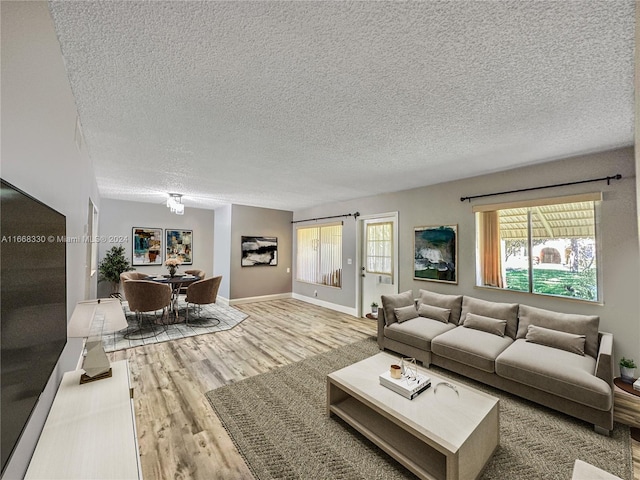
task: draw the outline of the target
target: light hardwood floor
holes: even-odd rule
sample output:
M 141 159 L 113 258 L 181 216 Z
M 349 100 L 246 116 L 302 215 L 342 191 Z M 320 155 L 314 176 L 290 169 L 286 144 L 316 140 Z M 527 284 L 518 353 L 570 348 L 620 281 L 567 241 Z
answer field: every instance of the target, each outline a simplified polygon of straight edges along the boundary
M 146 480 L 186 479 L 229 480 L 254 478 L 226 432 L 209 405 L 204 393 L 220 386 L 252 376 L 375 335 L 376 321 L 357 318 L 295 300 L 282 300 L 235 306 L 250 316 L 231 330 L 123 350 L 108 354 L 112 361 L 129 359 L 143 475 Z M 634 441 L 635 480 L 640 480 L 640 443 Z

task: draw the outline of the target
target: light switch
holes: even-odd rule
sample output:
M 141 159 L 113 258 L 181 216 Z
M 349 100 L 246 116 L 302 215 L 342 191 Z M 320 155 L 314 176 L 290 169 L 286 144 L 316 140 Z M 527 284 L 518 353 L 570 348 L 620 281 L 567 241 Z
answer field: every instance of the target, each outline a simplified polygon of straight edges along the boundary
M 347 264 L 350 265 L 352 264 L 352 259 L 350 258 L 347 259 Z

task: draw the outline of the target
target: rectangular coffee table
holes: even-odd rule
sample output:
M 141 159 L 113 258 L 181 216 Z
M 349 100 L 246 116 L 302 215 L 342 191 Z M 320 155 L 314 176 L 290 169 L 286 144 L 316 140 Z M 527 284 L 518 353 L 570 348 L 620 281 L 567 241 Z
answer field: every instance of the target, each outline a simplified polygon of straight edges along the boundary
M 432 386 L 411 400 L 381 385 L 378 377 L 394 363 L 399 363 L 399 357 L 386 353 L 380 353 L 369 358 L 332 373 L 327 376 L 327 414 L 340 417 L 419 477 L 425 479 L 467 480 L 477 478 L 499 444 L 499 399 L 466 386 L 455 384 L 457 392 L 445 385 L 441 385 L 434 391 L 440 382 L 449 381 L 424 368 L 419 368 L 420 373 L 431 377 Z

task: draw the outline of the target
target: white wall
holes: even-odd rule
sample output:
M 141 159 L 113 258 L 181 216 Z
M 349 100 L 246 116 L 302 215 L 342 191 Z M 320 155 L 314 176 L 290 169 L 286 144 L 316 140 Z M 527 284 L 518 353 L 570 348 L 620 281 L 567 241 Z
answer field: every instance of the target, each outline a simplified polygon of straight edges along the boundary
M 77 112 L 46 2 L 3 2 L 0 7 L 1 25 L 1 138 L 1 167 L 0 174 L 3 178 L 66 216 L 67 236 L 78 237 L 84 235 L 88 217 L 89 197 L 100 206 L 93 168 L 83 144 L 78 149 L 75 138 Z M 60 358 L 59 363 L 39 401 L 3 476 L 8 479 L 22 478 L 45 420 L 63 372 L 75 369 L 81 352 L 82 344 L 81 339 L 70 339 Z M 86 281 L 86 259 L 87 245 L 82 243 L 67 243 L 67 310 L 69 318 L 77 301 L 84 299 Z M 95 285 L 91 285 L 90 291 L 95 291 Z
M 222 281 L 217 295 L 228 302 L 230 296 L 230 291 L 231 247 L 232 205 L 226 205 L 215 210 L 214 227 L 214 276 L 222 275 Z
M 99 220 L 99 235 L 107 239 L 107 243 L 100 243 L 98 257 L 100 262 L 104 257 L 106 252 L 114 246 L 123 245 L 125 249 L 125 255 L 132 264 L 132 227 L 158 228 L 163 230 L 163 249 L 166 247 L 165 229 L 184 229 L 193 231 L 193 265 L 184 265 L 179 267 L 178 272 L 188 269 L 203 269 L 208 277 L 213 275 L 214 238 L 214 211 L 210 210 L 186 207 L 184 215 L 172 214 L 165 204 L 156 204 L 106 199 L 102 199 Z M 165 274 L 169 271 L 164 265 L 134 266 L 136 271 L 151 274 Z M 110 283 L 101 281 L 98 286 L 99 296 L 104 297 L 108 296 L 110 292 Z M 109 242 L 110 237 L 117 238 L 122 237 L 127 241 L 121 242 Z M 163 262 L 165 258 L 163 251 Z
M 495 301 L 523 303 L 560 312 L 600 315 L 600 329 L 614 334 L 616 357 L 625 356 L 640 359 L 640 317 L 638 302 L 640 287 L 639 246 L 637 220 L 635 162 L 633 148 L 626 148 L 607 152 L 582 156 L 441 184 L 388 194 L 383 194 L 294 212 L 294 220 L 357 212 L 365 215 L 394 211 L 399 211 L 399 291 L 426 289 L 443 293 L 471 295 Z M 472 205 L 568 195 L 594 191 L 603 191 L 600 229 L 601 235 L 599 264 L 603 275 L 603 305 L 565 299 L 475 287 L 475 222 Z M 413 229 L 417 226 L 458 224 L 459 254 L 458 263 L 459 281 L 458 285 L 413 280 Z M 356 222 L 347 217 L 343 229 L 343 286 L 342 290 L 293 282 L 294 295 L 313 297 L 311 291 L 318 289 L 318 300 L 336 304 L 341 311 L 345 307 L 356 309 L 356 288 L 358 279 L 355 265 L 347 265 L 346 258 L 356 258 Z M 603 177 L 621 173 L 624 179 L 618 181 L 593 183 L 486 198 L 469 203 L 460 201 L 460 197 Z

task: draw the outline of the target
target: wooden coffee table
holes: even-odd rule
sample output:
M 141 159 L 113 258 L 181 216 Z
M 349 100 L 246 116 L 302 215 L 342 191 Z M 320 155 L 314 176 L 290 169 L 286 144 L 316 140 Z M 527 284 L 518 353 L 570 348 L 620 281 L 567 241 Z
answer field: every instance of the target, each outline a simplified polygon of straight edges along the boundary
M 384 352 L 332 373 L 327 376 L 327 414 L 340 417 L 419 477 L 425 479 L 446 479 L 451 480 L 474 479 L 478 477 L 499 444 L 499 399 L 463 385 L 455 385 L 457 392 L 443 384 L 436 389 L 439 383 L 449 381 L 426 369 L 420 367 L 420 372 L 431 378 L 432 386 L 411 401 L 379 384 L 379 374 L 388 370 L 392 363 L 398 363 L 399 358 Z

